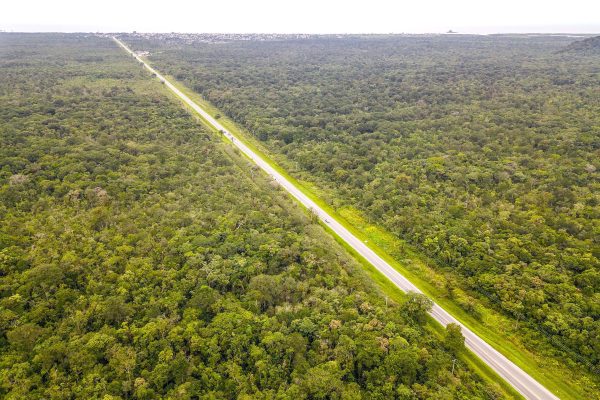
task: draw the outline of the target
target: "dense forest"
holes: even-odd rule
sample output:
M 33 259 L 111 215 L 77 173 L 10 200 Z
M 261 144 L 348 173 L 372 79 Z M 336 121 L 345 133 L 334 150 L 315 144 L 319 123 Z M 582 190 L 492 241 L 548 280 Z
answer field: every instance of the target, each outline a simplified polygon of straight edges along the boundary
M 577 40 L 570 44 L 565 48 L 559 50 L 559 52 L 584 53 L 595 53 L 596 55 L 600 53 L 600 36 L 594 36 L 581 40 Z
M 396 302 L 386 299 L 361 268 L 316 222 L 215 134 L 202 127 L 181 105 L 109 39 L 77 34 L 0 34 L 0 353 L 0 397 L 7 399 L 361 399 L 438 399 L 501 398 L 501 388 L 486 383 L 460 362 L 452 364 L 462 350 L 462 337 L 454 325 L 440 339 L 425 327 L 428 300 L 415 294 Z
M 600 360 L 600 53 L 565 51 L 577 38 L 562 36 L 526 35 L 470 36 L 465 35 L 411 36 L 321 36 L 258 41 L 208 40 L 186 36 L 184 41 L 175 35 L 153 36 L 128 35 L 123 38 L 137 48 L 151 51 L 150 62 L 195 90 L 235 121 L 242 125 L 273 158 L 300 179 L 313 183 L 335 207 L 351 206 L 428 258 L 444 276 L 445 297 L 456 299 L 466 311 L 477 317 L 482 303 L 513 319 L 527 346 L 573 368 L 580 367 L 598 376 Z M 469 295 L 457 299 L 457 288 Z

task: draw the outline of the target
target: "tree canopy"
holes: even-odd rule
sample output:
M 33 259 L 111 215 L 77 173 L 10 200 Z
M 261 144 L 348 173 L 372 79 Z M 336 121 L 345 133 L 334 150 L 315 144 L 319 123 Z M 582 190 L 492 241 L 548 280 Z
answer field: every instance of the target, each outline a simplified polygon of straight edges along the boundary
M 196 122 L 165 90 L 109 39 L 79 34 L 0 34 L 0 221 L 0 397 L 8 399 L 281 399 L 500 398 L 499 388 L 487 384 L 464 365 L 451 374 L 452 354 L 418 319 L 405 312 L 407 305 L 387 302 L 355 261 L 298 206 L 260 174 L 253 173 L 247 161 Z
M 337 208 L 351 207 L 431 261 L 446 283 L 445 296 L 479 318 L 482 307 L 490 307 L 515 321 L 519 335 L 531 349 L 573 367 L 597 373 L 600 363 L 600 184 L 600 55 L 596 52 L 559 52 L 576 39 L 568 37 L 536 35 L 441 35 L 317 36 L 258 41 L 226 41 L 207 44 L 202 37 L 169 35 L 125 37 L 131 45 L 151 51 L 151 63 L 193 88 L 248 131 L 263 149 L 295 176 L 310 183 Z

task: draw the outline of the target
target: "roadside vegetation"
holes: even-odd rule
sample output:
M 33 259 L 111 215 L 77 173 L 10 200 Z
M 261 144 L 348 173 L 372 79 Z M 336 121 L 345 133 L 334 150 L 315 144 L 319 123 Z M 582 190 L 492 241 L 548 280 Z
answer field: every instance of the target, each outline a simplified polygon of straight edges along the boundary
M 134 47 L 151 51 L 150 62 L 196 91 L 245 130 L 248 139 L 324 199 L 361 232 L 419 278 L 438 299 L 460 309 L 470 323 L 496 330 L 488 337 L 506 353 L 518 354 L 521 348 L 534 356 L 519 361 L 547 386 L 562 386 L 562 391 L 577 397 L 597 396 L 600 343 L 599 201 L 598 192 L 600 59 L 597 53 L 560 53 L 574 38 L 510 36 L 486 37 L 314 37 L 310 39 L 211 43 L 177 41 L 176 37 L 145 38 L 130 36 L 123 38 Z
M 364 399 L 417 398 L 430 399 L 499 398 L 511 395 L 498 384 L 485 381 L 466 363 L 452 361 L 463 356 L 462 339 L 455 329 L 434 333 L 426 324 L 427 300 L 418 296 L 388 298 L 346 251 L 302 210 L 216 135 L 199 125 L 163 88 L 107 38 L 75 34 L 0 34 L 0 207 L 0 397 L 7 399 L 156 399 Z

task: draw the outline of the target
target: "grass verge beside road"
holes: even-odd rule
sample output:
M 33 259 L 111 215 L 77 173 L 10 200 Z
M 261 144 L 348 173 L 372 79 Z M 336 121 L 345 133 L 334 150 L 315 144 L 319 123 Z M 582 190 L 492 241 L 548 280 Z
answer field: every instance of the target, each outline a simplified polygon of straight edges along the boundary
M 480 376 L 486 382 L 502 393 L 503 398 L 524 399 L 520 394 L 477 356 L 466 348 L 458 357 L 458 360 Z M 367 274 L 375 283 L 379 287 L 383 294 L 396 303 L 402 303 L 404 300 L 404 292 L 402 291 L 367 261 L 325 224 L 320 222 L 324 229 L 328 232 L 360 263 Z M 426 328 L 441 340 L 444 336 L 445 328 L 431 317 L 429 317 Z

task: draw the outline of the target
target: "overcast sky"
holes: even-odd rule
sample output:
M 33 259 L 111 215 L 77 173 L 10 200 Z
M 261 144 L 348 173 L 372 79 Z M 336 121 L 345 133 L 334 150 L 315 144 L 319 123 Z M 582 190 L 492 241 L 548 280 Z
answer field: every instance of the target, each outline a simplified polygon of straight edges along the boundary
M 332 0 L 191 0 L 133 1 L 123 0 L 5 0 L 0 13 L 0 29 L 8 31 L 81 31 L 196 32 L 320 33 L 413 33 L 444 32 L 450 29 L 467 33 L 523 32 L 551 32 L 600 33 L 600 0 L 415 0 L 411 1 L 395 0 Z

